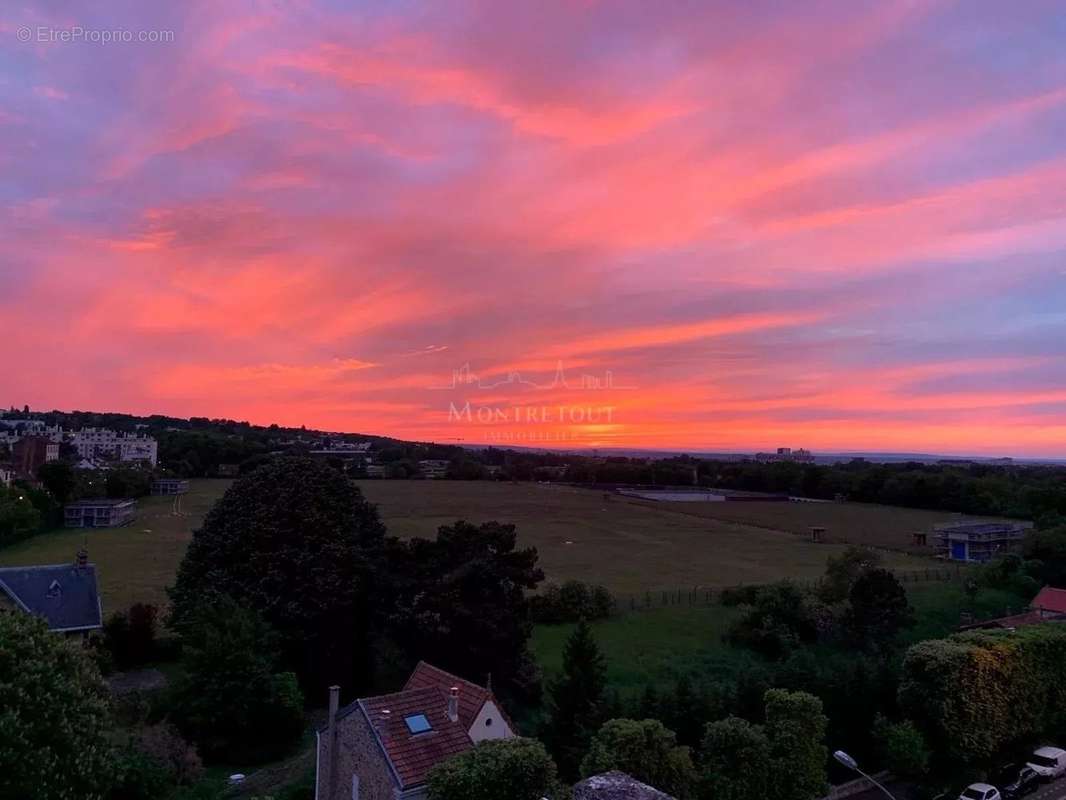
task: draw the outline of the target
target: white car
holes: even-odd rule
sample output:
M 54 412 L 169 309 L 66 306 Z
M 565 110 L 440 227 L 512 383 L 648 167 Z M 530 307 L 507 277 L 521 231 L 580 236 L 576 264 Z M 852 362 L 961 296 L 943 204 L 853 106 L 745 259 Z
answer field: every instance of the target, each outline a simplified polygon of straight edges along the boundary
M 959 800 L 1002 800 L 1001 794 L 997 788 L 989 784 L 981 783 L 971 784 L 959 797 Z
M 1027 760 L 1027 765 L 1045 779 L 1056 779 L 1066 774 L 1066 751 L 1053 747 L 1043 747 L 1036 750 Z

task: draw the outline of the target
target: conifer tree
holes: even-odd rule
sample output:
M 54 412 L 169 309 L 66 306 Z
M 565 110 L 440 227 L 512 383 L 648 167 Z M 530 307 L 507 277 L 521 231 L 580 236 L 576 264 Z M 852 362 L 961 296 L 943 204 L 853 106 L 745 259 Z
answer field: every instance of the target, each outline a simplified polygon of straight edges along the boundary
M 549 684 L 548 693 L 549 716 L 547 738 L 563 777 L 570 779 L 575 778 L 592 737 L 604 721 L 604 710 L 606 686 L 606 663 L 588 624 L 582 619 L 571 635 L 564 649 L 562 673 Z

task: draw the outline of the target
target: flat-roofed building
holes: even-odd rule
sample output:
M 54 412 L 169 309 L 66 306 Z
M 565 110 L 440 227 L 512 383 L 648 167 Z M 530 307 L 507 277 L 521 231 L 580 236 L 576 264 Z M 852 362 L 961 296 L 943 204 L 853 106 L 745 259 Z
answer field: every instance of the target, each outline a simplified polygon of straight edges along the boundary
M 166 477 L 153 480 L 151 486 L 151 494 L 154 496 L 166 496 L 186 494 L 189 490 L 189 483 L 187 479 Z
M 136 516 L 137 502 L 131 499 L 113 499 L 103 498 L 77 501 L 66 505 L 64 511 L 64 526 L 70 528 L 119 527 L 130 523 Z
M 419 470 L 423 477 L 430 479 L 440 479 L 446 477 L 450 464 L 449 460 L 433 459 L 421 460 L 418 462 Z
M 109 429 L 97 428 L 84 428 L 71 434 L 71 443 L 81 457 L 87 459 L 96 459 L 103 458 L 127 462 L 147 462 L 153 466 L 157 464 L 158 443 L 155 439 L 144 434 L 122 433 Z

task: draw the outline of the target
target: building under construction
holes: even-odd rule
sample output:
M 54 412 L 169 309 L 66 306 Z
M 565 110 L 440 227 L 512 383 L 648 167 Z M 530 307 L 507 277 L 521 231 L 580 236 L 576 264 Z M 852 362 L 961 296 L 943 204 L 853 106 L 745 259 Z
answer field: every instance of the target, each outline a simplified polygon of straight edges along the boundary
M 1020 551 L 1023 538 L 1033 526 L 1031 522 L 962 522 L 934 526 L 934 531 L 938 549 L 943 557 L 957 561 L 982 563 L 1004 554 Z

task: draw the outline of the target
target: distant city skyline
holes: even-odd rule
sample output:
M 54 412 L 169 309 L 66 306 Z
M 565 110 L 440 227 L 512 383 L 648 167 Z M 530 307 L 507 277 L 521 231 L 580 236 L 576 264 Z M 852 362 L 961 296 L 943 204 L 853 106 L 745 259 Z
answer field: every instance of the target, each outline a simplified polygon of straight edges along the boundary
M 222 417 L 449 443 L 572 435 L 572 447 L 699 451 L 765 450 L 784 445 L 824 452 L 857 450 L 1066 458 L 1066 136 L 1066 32 L 1059 3 L 828 2 L 809 4 L 388 3 L 144 4 L 102 0 L 76 8 L 18 3 L 0 16 L 0 349 L 6 393 L 20 405 Z M 556 420 L 486 425 L 449 417 L 450 399 L 493 410 L 526 403 L 519 379 Z M 70 27 L 131 33 L 127 40 L 71 41 Z M 438 390 L 465 363 L 486 381 Z M 575 381 L 551 385 L 560 362 Z M 581 412 L 610 406 L 610 417 Z

